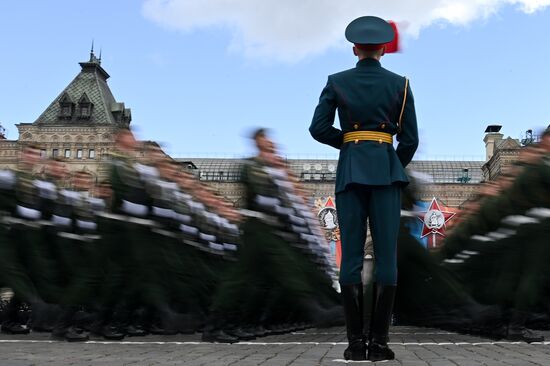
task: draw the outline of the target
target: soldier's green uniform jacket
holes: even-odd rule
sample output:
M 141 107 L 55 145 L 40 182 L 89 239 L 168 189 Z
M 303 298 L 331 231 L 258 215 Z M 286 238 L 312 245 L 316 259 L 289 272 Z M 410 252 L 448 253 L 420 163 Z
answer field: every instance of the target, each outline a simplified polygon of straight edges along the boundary
M 118 213 L 128 214 L 132 216 L 137 216 L 144 217 L 148 215 L 151 204 L 151 199 L 147 193 L 144 184 L 134 166 L 134 159 L 122 154 L 113 154 L 111 162 L 110 180 L 113 191 L 112 208 L 113 212 Z M 128 209 L 132 210 L 138 207 L 126 204 L 127 203 L 140 205 L 139 209 L 146 207 L 146 212 L 130 212 Z
M 245 159 L 241 173 L 241 180 L 246 184 L 246 203 L 245 208 L 253 210 L 260 211 L 264 210 L 259 204 L 257 199 L 259 195 L 273 198 L 277 197 L 279 193 L 277 188 L 273 183 L 268 173 L 264 170 L 265 164 L 259 157 Z
M 418 144 L 418 134 L 413 95 L 405 78 L 383 68 L 378 60 L 368 58 L 359 61 L 355 68 L 328 76 L 328 83 L 323 90 L 309 130 L 312 136 L 318 141 L 336 148 L 340 150 L 336 181 L 336 193 L 344 191 L 348 184 L 353 183 L 368 185 L 390 185 L 394 183 L 408 184 L 408 178 L 403 168 L 411 161 Z M 398 146 L 395 150 L 392 145 L 373 141 L 359 141 L 355 143 L 343 143 L 343 133 L 356 131 L 378 131 L 397 135 Z M 338 109 L 341 130 L 333 127 L 336 109 Z M 400 115 L 402 114 L 401 123 L 398 127 Z

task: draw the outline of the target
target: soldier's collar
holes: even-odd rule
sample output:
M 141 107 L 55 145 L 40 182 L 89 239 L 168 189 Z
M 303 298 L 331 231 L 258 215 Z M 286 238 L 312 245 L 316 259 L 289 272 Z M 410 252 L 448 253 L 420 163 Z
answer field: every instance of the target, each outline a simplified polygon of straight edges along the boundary
M 381 67 L 381 65 L 380 61 L 377 60 L 372 58 L 365 58 L 363 59 L 358 61 L 356 65 L 358 67 Z

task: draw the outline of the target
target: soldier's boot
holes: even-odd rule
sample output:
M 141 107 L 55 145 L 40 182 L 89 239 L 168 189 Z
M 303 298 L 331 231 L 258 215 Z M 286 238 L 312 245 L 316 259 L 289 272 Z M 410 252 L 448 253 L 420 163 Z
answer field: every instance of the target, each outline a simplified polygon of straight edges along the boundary
M 98 331 L 93 332 L 108 340 L 121 340 L 125 338 L 126 334 L 122 331 L 120 329 L 118 326 L 111 324 L 105 324 L 100 327 Z
M 59 339 L 63 339 L 70 342 L 78 342 L 87 341 L 89 338 L 87 334 L 73 326 L 73 319 L 77 309 L 71 308 L 65 308 L 62 312 L 58 318 L 54 327 L 51 334 L 52 338 Z
M 59 317 L 62 310 L 58 306 L 46 303 L 40 300 L 31 303 L 31 314 L 30 321 L 31 327 L 34 332 L 49 332 L 53 331 L 55 319 Z
M 178 334 L 179 330 L 182 325 L 182 319 L 180 314 L 176 313 L 167 306 L 159 306 L 154 309 L 157 320 L 152 323 L 149 329 L 150 333 L 160 335 L 173 335 Z
M 127 334 L 130 336 L 144 336 L 149 334 L 147 330 L 147 325 L 148 313 L 145 307 L 141 307 L 136 311 L 135 311 L 132 318 L 132 322 L 127 329 Z M 135 328 L 128 331 L 129 327 Z
M 372 320 L 374 305 L 376 298 L 376 288 L 374 283 L 371 282 L 363 286 L 363 332 L 365 333 L 371 330 L 372 324 Z M 365 343 L 367 343 L 367 337 L 365 337 Z
M 455 320 L 451 323 L 452 329 L 463 330 L 467 333 L 472 334 L 479 334 L 497 340 L 507 337 L 507 324 L 503 320 L 503 315 L 499 305 L 486 305 L 480 304 L 469 298 L 465 305 L 456 308 L 457 313 L 449 314 L 446 318 Z
M 372 361 L 391 360 L 395 358 L 394 352 L 388 347 L 389 333 L 389 328 L 391 321 L 394 301 L 396 290 L 396 286 L 384 285 L 375 285 L 376 290 L 373 315 L 371 323 L 372 325 L 369 333 L 368 360 Z
M 341 290 L 344 306 L 346 329 L 347 333 L 348 345 L 344 353 L 345 360 L 360 361 L 366 360 L 366 349 L 363 324 L 363 286 L 360 282 L 359 284 L 345 285 L 341 285 Z
M 243 322 L 241 318 L 236 315 L 226 315 L 225 318 L 226 319 L 224 323 L 220 323 L 223 325 L 223 331 L 228 335 L 244 341 L 251 340 L 255 339 L 257 336 L 254 331 Z
M 237 337 L 227 334 L 224 330 L 227 324 L 222 315 L 214 311 L 208 318 L 205 326 L 202 333 L 202 341 L 206 342 L 221 343 L 235 343 L 239 340 Z
M 126 326 L 124 330 L 127 336 L 132 337 L 140 337 L 145 336 L 149 334 L 147 330 L 144 329 L 141 325 L 137 324 L 130 324 Z
M 106 338 L 111 339 L 115 339 L 120 336 L 116 334 L 122 334 L 122 339 L 125 335 L 131 337 L 136 337 L 148 335 L 148 331 L 144 329 L 136 315 L 137 310 L 133 307 L 124 306 L 120 306 L 117 311 L 116 319 L 117 318 L 116 324 L 118 324 L 114 328 Z
M 126 334 L 120 330 L 120 327 L 110 323 L 105 323 L 100 320 L 98 320 L 91 325 L 90 329 L 90 333 L 94 335 L 94 336 L 98 336 L 102 337 L 107 340 L 121 340 L 125 338 Z
M 125 338 L 125 333 L 121 332 L 119 328 L 113 322 L 112 316 L 113 310 L 108 307 L 101 307 L 99 311 L 97 312 L 96 319 L 90 327 L 90 331 L 93 335 L 102 337 L 108 340 L 121 340 Z
M 18 316 L 19 308 L 21 304 L 18 300 L 12 298 L 6 305 L 4 311 L 4 320 L 1 325 L 1 332 L 8 334 L 27 334 L 31 331 L 28 327 L 20 322 Z
M 145 318 L 145 309 L 140 309 L 133 311 L 129 319 L 129 323 L 125 326 L 124 330 L 127 336 L 132 337 L 139 337 L 148 335 L 148 331 L 144 328 Z
M 1 328 L 1 332 L 6 334 L 17 335 L 28 334 L 30 333 L 30 329 L 25 325 L 18 323 L 14 323 L 7 321 L 6 321 L 2 323 Z
M 177 328 L 180 334 L 194 334 L 197 330 L 201 328 L 203 321 L 197 314 L 191 313 L 186 313 L 182 314 L 180 313 L 176 315 L 177 323 Z
M 513 341 L 521 341 L 529 343 L 536 342 L 543 342 L 545 338 L 540 334 L 525 327 L 527 317 L 527 313 L 520 311 L 513 311 L 509 325 L 506 339 Z
M 265 328 L 260 324 L 256 325 L 252 325 L 245 328 L 245 331 L 252 334 L 256 337 L 263 337 L 267 335 L 267 332 Z
M 224 331 L 225 333 L 240 340 L 252 340 L 256 338 L 256 335 L 248 331 L 248 330 L 237 325 L 229 325 Z

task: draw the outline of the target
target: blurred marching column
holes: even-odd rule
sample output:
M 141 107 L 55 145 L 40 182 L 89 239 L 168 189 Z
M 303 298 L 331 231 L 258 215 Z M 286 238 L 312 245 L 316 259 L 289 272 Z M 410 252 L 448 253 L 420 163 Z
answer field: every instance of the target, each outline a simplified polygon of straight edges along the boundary
M 276 155 L 273 143 L 262 129 L 258 129 L 253 136 L 259 154 L 245 161 L 241 175 L 246 192 L 245 219 L 242 225 L 242 239 L 235 263 L 229 267 L 214 297 L 209 321 L 203 333 L 203 341 L 231 342 L 268 333 L 282 333 L 295 329 L 300 321 L 319 323 L 335 319 L 337 312 L 328 317 L 328 310 L 321 304 L 325 302 L 335 304 L 326 291 L 327 286 L 333 291 L 330 280 L 323 275 L 321 280 L 312 261 L 317 260 L 323 264 L 327 254 L 321 254 L 317 241 L 320 232 L 308 227 L 308 220 L 299 213 L 307 209 L 295 189 L 291 178 L 285 170 L 280 157 Z M 239 324 L 244 325 L 244 329 L 234 326 Z
M 69 219 L 69 223 L 59 227 L 53 242 L 56 247 L 56 261 L 59 268 L 60 288 L 59 302 L 63 310 L 52 332 L 53 337 L 64 338 L 70 341 L 85 341 L 88 337 L 80 329 L 88 327 L 98 309 L 97 299 L 100 293 L 100 287 L 104 280 L 101 269 L 103 261 L 96 215 L 105 210 L 105 202 L 100 198 L 93 196 L 93 177 L 88 171 L 79 171 L 74 173 L 71 182 L 71 189 L 64 189 L 59 191 L 57 205 L 61 207 L 65 216 L 57 216 L 56 220 L 60 222 L 60 217 L 65 217 Z M 56 214 L 61 214 L 60 209 L 55 207 Z
M 91 300 L 91 291 L 94 285 L 88 280 L 89 272 L 88 265 L 93 264 L 93 256 L 88 253 L 88 244 L 93 244 L 85 236 L 77 234 L 77 223 L 83 221 L 77 219 L 77 212 L 81 213 L 84 208 L 79 206 L 83 205 L 81 191 L 91 189 L 91 182 L 87 184 L 85 175 L 81 172 L 74 176 L 74 180 L 71 182 L 76 190 L 58 187 L 56 197 L 49 202 L 49 218 L 52 224 L 47 233 L 48 243 L 53 249 L 56 268 L 57 284 L 59 288 L 57 298 L 61 308 L 61 312 L 57 318 L 52 333 L 52 337 L 64 339 L 71 342 L 88 340 L 88 336 L 77 327 L 76 320 L 76 315 L 82 305 L 88 304 Z M 65 180 L 67 174 L 64 164 L 60 161 L 50 161 L 48 175 L 51 182 L 59 183 Z
M 190 313 L 190 303 L 195 300 L 196 295 L 192 293 L 189 278 L 184 278 L 176 273 L 179 266 L 183 270 L 188 268 L 194 264 L 187 261 L 184 263 L 180 262 L 181 256 L 177 256 L 178 246 L 182 245 L 178 233 L 175 219 L 176 211 L 176 194 L 178 187 L 175 174 L 176 170 L 171 161 L 164 159 L 156 162 L 155 167 L 158 173 L 149 177 L 145 180 L 148 193 L 151 197 L 151 218 L 157 223 L 157 227 L 153 228 L 151 234 L 151 243 L 155 245 L 149 245 L 143 257 L 144 265 L 151 269 L 147 277 L 166 294 L 165 301 L 180 314 L 184 313 L 188 315 L 184 325 L 185 329 L 178 325 L 178 331 L 194 332 L 197 327 L 194 317 Z M 195 311 L 195 317 L 199 317 L 199 312 Z
M 430 254 L 416 237 L 411 232 L 417 225 L 417 214 L 413 210 L 414 204 L 417 200 L 417 184 L 413 174 L 411 174 L 411 184 L 403 191 L 403 205 L 398 243 L 398 265 L 399 275 L 396 299 L 395 313 L 399 324 L 437 327 L 454 331 L 471 331 L 473 327 L 486 326 L 494 326 L 494 321 L 498 321 L 500 316 L 496 307 L 483 306 L 475 301 L 468 293 L 465 287 L 445 267 L 440 265 L 438 258 Z
M 216 225 L 206 224 L 210 221 L 229 223 L 213 213 L 208 211 L 225 205 L 218 202 L 212 203 L 211 194 L 205 192 L 206 188 L 189 173 L 179 172 L 176 178 L 180 189 L 176 194 L 176 223 L 180 238 L 180 243 L 176 249 L 176 253 L 179 259 L 179 264 L 174 263 L 172 267 L 179 286 L 186 286 L 182 293 L 174 294 L 175 300 L 179 305 L 186 308 L 185 312 L 192 314 L 201 324 L 211 304 L 214 291 L 220 279 L 220 275 L 224 270 L 225 246 L 205 239 L 219 239 L 222 244 L 224 238 L 219 235 L 213 235 Z M 236 249 L 237 240 L 231 240 Z M 184 293 L 190 294 L 186 299 Z
M 2 218 L 0 229 L 3 233 L 0 237 L 0 278 L 4 284 L 13 289 L 14 295 L 7 306 L 5 319 L 2 325 L 2 332 L 20 334 L 28 333 L 29 329 L 18 318 L 18 311 L 22 301 L 32 306 L 31 325 L 39 330 L 52 328 L 48 323 L 55 308 L 45 302 L 45 296 L 54 301 L 53 281 L 48 283 L 52 278 L 44 274 L 49 273 L 54 267 L 40 268 L 50 257 L 45 248 L 38 246 L 41 242 L 41 231 L 48 223 L 42 219 L 41 204 L 33 172 L 39 158 L 39 152 L 37 148 L 27 144 L 22 150 L 20 158 L 20 170 L 13 172 L 4 170 L 0 176 L 0 203 L 5 214 Z M 40 258 L 40 252 L 46 256 Z M 31 264 L 36 267 L 29 267 Z
M 114 315 L 118 313 L 126 314 L 128 308 L 134 309 L 137 304 L 143 304 L 145 294 L 149 294 L 150 289 L 147 280 L 143 277 L 143 273 L 139 259 L 140 250 L 149 237 L 149 228 L 155 224 L 147 218 L 149 214 L 149 200 L 139 174 L 134 168 L 136 148 L 136 141 L 130 130 L 121 129 L 117 135 L 116 140 L 117 153 L 113 154 L 109 162 L 109 181 L 112 190 L 110 206 L 112 212 L 105 212 L 99 215 L 98 221 L 102 236 L 101 242 L 103 253 L 103 264 L 106 280 L 102 287 L 100 316 L 92 331 L 109 339 L 122 339 L 124 334 Z
M 548 278 L 545 263 L 548 256 L 547 243 L 548 237 L 545 231 L 547 210 L 550 206 L 549 197 L 550 178 L 548 162 L 548 130 L 539 145 L 530 145 L 522 150 L 518 164 L 510 171 L 504 174 L 496 183 L 486 184 L 478 204 L 447 240 L 441 254 L 445 266 L 459 277 L 475 299 L 484 303 L 498 305 L 503 312 L 501 336 L 511 340 L 521 340 L 529 342 L 542 341 L 543 337 L 527 328 L 528 319 L 534 316 L 536 312 L 545 312 L 547 307 L 544 303 L 548 293 Z

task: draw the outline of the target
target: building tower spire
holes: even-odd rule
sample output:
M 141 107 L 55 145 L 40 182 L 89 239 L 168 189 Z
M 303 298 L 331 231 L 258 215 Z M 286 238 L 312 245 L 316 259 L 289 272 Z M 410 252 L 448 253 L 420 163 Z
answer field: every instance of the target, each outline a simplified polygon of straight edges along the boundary
M 100 50 L 100 54 L 99 58 L 96 57 L 94 53 L 94 41 L 92 38 L 92 43 L 90 53 L 90 57 L 89 62 L 91 63 L 95 63 L 99 65 L 101 64 L 101 48 Z

